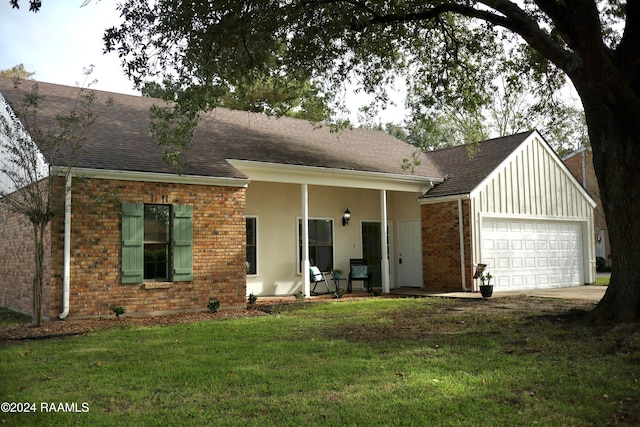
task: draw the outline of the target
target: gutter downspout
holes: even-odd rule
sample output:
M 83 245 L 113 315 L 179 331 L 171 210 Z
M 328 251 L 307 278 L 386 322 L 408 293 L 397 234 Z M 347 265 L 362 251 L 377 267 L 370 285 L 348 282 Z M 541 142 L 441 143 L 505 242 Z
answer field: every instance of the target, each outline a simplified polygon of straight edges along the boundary
M 464 234 L 463 230 L 464 224 L 463 219 L 462 199 L 460 197 L 458 200 L 459 232 L 460 250 L 461 270 L 462 290 L 466 292 L 468 290 L 466 286 L 466 276 L 465 259 L 464 238 Z
M 71 187 L 72 179 L 71 174 L 68 174 L 65 186 L 65 198 L 64 241 L 64 252 L 63 289 L 63 312 L 58 315 L 59 319 L 63 320 L 68 316 L 69 312 L 70 276 L 70 254 L 71 232 Z

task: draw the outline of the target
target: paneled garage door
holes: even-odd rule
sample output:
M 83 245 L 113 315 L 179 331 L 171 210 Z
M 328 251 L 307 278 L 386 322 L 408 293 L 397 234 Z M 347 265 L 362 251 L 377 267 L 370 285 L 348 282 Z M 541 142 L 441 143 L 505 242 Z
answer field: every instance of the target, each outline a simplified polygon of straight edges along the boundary
M 560 221 L 533 221 L 518 219 L 483 218 L 481 232 L 482 262 L 487 264 L 487 268 L 495 278 L 492 282 L 495 286 L 494 290 L 524 290 L 584 285 L 584 275 L 582 251 L 582 227 L 579 223 Z

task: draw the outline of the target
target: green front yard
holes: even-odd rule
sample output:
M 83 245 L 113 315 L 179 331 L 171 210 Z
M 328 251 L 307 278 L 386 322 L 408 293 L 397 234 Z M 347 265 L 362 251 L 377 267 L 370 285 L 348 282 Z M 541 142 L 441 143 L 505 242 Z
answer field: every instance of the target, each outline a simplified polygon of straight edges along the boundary
M 36 413 L 0 413 L 0 423 L 7 425 L 104 425 L 329 426 L 566 425 L 632 425 L 640 423 L 640 340 L 637 326 L 597 331 L 563 317 L 576 303 L 522 297 L 481 300 L 368 298 L 363 300 L 295 304 L 272 309 L 269 315 L 152 327 L 130 327 L 124 318 L 121 326 L 77 337 L 0 343 L 0 402 L 35 403 Z M 65 404 L 70 412 L 50 410 Z M 588 309 L 587 303 L 576 308 Z

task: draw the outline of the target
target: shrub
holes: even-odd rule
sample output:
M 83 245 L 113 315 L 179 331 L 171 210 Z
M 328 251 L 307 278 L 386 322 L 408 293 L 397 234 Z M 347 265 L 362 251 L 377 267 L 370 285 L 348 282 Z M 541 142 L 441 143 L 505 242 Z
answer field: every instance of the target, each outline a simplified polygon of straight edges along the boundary
M 344 290 L 340 289 L 337 289 L 332 295 L 333 298 L 342 298 L 344 294 Z
M 294 296 L 297 300 L 304 300 L 305 298 L 305 296 L 303 292 L 302 291 L 298 291 Z
M 115 306 L 111 308 L 111 311 L 115 314 L 118 319 L 119 317 L 119 316 L 125 313 L 125 308 L 121 306 Z
M 252 293 L 248 296 L 248 303 L 251 304 L 255 304 L 258 298 L 257 296 Z
M 217 299 L 212 299 L 207 306 L 207 307 L 211 312 L 215 313 L 219 312 L 220 306 L 221 304 L 219 300 Z

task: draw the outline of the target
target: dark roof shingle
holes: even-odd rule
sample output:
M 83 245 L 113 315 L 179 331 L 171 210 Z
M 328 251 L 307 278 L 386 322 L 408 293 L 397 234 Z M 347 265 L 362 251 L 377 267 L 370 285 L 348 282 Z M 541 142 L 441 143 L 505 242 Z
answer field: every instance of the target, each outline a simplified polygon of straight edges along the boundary
M 185 163 L 180 172 L 184 175 L 208 176 L 227 178 L 247 178 L 226 160 L 232 159 L 350 170 L 410 175 L 401 168 L 404 159 L 410 159 L 416 148 L 383 132 L 360 129 L 331 132 L 328 127 L 317 128 L 307 121 L 284 117 L 276 119 L 260 114 L 217 108 L 204 116 L 196 131 L 189 149 L 184 152 L 181 159 Z M 104 170 L 131 171 L 162 173 L 176 173 L 176 170 L 162 160 L 166 147 L 158 146 L 149 133 L 149 110 L 152 105 L 162 103 L 158 99 L 98 91 L 94 91 L 97 97 L 93 107 L 100 115 L 95 123 L 89 127 L 83 146 L 84 155 L 75 162 L 77 167 Z M 41 122 L 51 124 L 57 114 L 65 115 L 72 111 L 79 89 L 74 87 L 37 82 L 42 98 L 39 102 L 39 114 Z M 16 90 L 11 79 L 0 77 L 0 91 L 17 114 L 23 97 L 31 91 L 32 81 L 23 81 Z M 444 175 L 437 165 L 423 153 L 419 153 L 421 164 L 415 168 L 414 175 L 436 179 Z M 110 107 L 103 106 L 107 98 L 114 99 Z M 64 165 L 64 159 L 58 159 L 58 166 Z
M 467 194 L 477 187 L 491 172 L 531 135 L 533 130 L 508 136 L 486 140 L 469 147 L 464 145 L 425 153 L 441 170 L 446 171 L 446 177 L 445 181 L 437 185 L 422 197 L 429 198 Z M 470 147 L 472 151 L 477 148 L 476 152 L 470 154 Z

